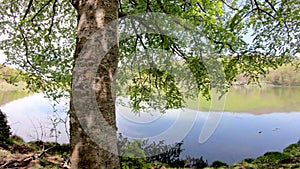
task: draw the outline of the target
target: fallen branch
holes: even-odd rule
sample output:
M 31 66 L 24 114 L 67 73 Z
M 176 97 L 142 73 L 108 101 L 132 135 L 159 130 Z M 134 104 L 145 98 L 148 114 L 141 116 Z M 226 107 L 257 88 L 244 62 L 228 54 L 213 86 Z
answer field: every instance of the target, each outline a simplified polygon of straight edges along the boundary
M 37 155 L 37 154 L 30 155 L 18 160 L 14 159 L 11 160 L 7 162 L 1 166 L 0 167 L 0 168 L 4 168 L 19 167 L 23 167 L 28 165 L 31 161 L 36 159 L 40 159 L 46 155 L 44 154 L 56 146 L 53 146 L 45 150 L 43 149 L 41 153 Z M 47 160 L 48 162 L 53 163 L 53 162 Z

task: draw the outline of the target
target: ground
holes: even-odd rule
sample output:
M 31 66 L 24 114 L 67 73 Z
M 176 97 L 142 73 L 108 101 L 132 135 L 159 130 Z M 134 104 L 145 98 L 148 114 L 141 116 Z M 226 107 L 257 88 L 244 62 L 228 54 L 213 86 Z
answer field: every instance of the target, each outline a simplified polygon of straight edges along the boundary
M 69 145 L 60 145 L 56 143 L 46 143 L 39 141 L 25 143 L 20 139 L 14 139 L 10 145 L 2 145 L 0 148 L 0 168 L 7 168 L 30 169 L 46 169 L 65 168 L 69 167 L 68 163 L 68 159 Z M 219 161 L 215 161 L 210 167 L 206 167 L 205 169 L 259 169 L 283 169 L 300 168 L 300 140 L 298 143 L 292 144 L 285 148 L 283 152 L 268 152 L 261 156 L 254 159 L 244 159 L 242 162 L 236 163 L 230 166 L 226 164 Z M 161 164 L 157 165 L 154 164 L 146 166 L 158 169 L 164 169 L 169 168 Z
M 60 145 L 56 143 L 46 143 L 39 141 L 25 143 L 19 139 L 18 141 L 15 140 L 11 143 L 7 145 L 2 145 L 0 148 L 0 168 L 7 168 L 30 169 L 47 169 L 64 168 L 68 168 L 68 161 L 69 145 Z

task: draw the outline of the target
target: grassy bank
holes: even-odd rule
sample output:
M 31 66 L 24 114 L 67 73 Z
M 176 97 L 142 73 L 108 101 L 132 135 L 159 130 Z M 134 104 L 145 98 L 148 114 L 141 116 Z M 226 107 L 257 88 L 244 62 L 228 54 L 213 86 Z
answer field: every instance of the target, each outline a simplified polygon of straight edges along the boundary
M 26 84 L 23 80 L 20 71 L 13 68 L 8 67 L 1 64 L 0 65 L 0 106 L 12 101 L 18 99 L 25 97 L 29 95 L 29 91 L 24 88 L 26 88 Z
M 0 79 L 0 106 L 15 100 L 18 99 L 28 96 L 30 94 L 29 91 L 24 89 L 26 84 L 24 83 L 26 82 L 20 82 L 15 85 L 9 84 L 6 82 L 2 80 L 2 82 Z
M 262 156 L 259 157 L 255 159 L 246 159 L 242 162 L 233 164 L 230 168 L 237 169 L 247 168 L 250 169 L 250 168 L 257 169 L 266 169 L 264 168 L 273 169 L 278 169 L 283 168 L 281 169 L 290 168 L 288 169 L 295 168 L 300 168 L 300 141 L 297 142 L 299 143 L 292 144 L 285 148 L 283 152 L 270 152 L 266 153 Z M 223 168 L 227 168 L 229 167 L 225 167 Z
M 15 85 L 11 84 L 10 84 L 5 81 L 0 79 L 0 92 L 15 91 L 24 91 L 26 86 L 26 83 L 24 82 L 20 82 L 13 84 Z

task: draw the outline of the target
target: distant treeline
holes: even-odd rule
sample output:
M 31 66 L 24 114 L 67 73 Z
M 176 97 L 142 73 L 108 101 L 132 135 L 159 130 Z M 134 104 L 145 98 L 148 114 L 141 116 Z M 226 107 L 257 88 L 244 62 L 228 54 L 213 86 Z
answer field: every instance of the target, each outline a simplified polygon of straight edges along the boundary
M 268 84 L 277 85 L 295 86 L 299 86 L 300 84 L 300 69 L 295 67 L 295 66 L 290 65 L 286 65 L 281 67 L 276 70 L 270 70 L 266 77 L 261 79 L 263 80 L 262 81 Z
M 271 85 L 280 86 L 300 86 L 300 68 L 295 66 L 296 65 L 286 64 L 288 65 L 284 65 L 274 70 L 273 69 L 269 70 L 265 77 L 261 76 L 260 79 L 261 84 Z M 249 78 L 244 76 L 245 75 L 241 74 L 236 77 L 237 81 L 233 84 L 236 85 L 247 85 L 249 81 Z

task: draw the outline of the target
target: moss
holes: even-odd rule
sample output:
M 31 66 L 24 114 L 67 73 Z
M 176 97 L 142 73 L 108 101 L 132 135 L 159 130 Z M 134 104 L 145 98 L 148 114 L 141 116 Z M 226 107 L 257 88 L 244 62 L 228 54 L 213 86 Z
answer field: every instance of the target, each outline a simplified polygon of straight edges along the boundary
M 297 142 L 299 143 L 289 145 L 288 147 L 284 149 L 284 153 L 289 154 L 295 157 L 300 157 L 300 141 Z

